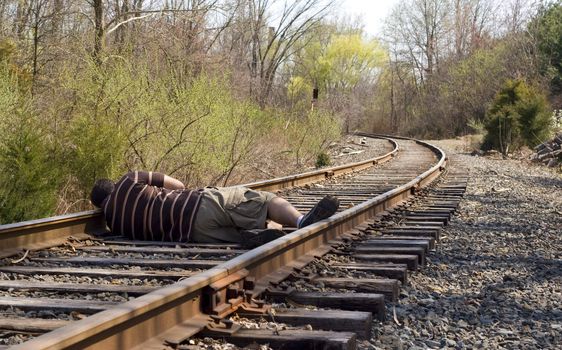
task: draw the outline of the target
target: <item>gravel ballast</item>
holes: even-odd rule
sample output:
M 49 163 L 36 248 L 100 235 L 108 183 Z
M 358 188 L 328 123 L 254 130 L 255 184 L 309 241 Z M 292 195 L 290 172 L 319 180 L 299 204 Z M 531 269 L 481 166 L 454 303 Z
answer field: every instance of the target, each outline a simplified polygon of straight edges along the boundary
M 366 344 L 368 348 L 417 349 L 433 348 L 532 349 L 558 348 L 562 339 L 562 268 L 560 235 L 562 231 L 562 178 L 555 170 L 518 160 L 504 160 L 500 158 L 474 157 L 460 151 L 457 143 L 449 141 L 431 141 L 446 151 L 457 164 L 464 164 L 469 170 L 470 176 L 467 191 L 457 214 L 445 229 L 437 251 L 428 256 L 428 265 L 421 271 L 412 275 L 407 286 L 403 287 L 400 302 L 396 307 L 397 323 L 392 321 L 377 325 L 378 337 Z

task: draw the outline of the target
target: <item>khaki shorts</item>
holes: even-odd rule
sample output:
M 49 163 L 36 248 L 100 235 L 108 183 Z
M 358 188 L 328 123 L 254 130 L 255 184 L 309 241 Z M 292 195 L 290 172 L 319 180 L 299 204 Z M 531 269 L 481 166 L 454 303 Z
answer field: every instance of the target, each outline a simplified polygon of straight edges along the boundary
M 209 187 L 203 190 L 199 206 L 193 226 L 190 241 L 201 243 L 216 243 L 225 242 L 240 243 L 242 239 L 239 231 L 245 229 L 250 229 L 265 228 L 266 225 L 268 202 L 277 196 L 268 192 L 257 191 L 242 187 L 213 188 Z

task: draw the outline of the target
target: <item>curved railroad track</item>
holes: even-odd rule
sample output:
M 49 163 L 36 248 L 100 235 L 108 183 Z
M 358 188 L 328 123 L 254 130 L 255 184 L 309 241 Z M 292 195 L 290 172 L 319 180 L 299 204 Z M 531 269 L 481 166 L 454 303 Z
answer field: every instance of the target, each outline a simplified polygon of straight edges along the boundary
M 99 210 L 15 224 L 0 226 L 0 253 L 4 258 L 0 267 L 0 326 L 5 338 L 17 336 L 27 341 L 13 348 L 30 349 L 93 348 L 114 349 L 179 347 L 192 336 L 207 336 L 223 338 L 240 346 L 256 340 L 278 348 L 355 348 L 356 337 L 370 338 L 372 314 L 382 321 L 387 313 L 385 303 L 397 300 L 401 283 L 406 283 L 408 273 L 424 264 L 426 253 L 435 246 L 440 230 L 457 206 L 466 184 L 465 174 L 448 172 L 447 178 L 435 181 L 446 169 L 447 161 L 442 150 L 426 143 L 400 138 L 386 138 L 393 149 L 385 155 L 362 162 L 246 185 L 254 189 L 278 191 L 300 210 L 306 211 L 325 194 L 336 194 L 342 202 L 341 210 L 329 219 L 299 230 L 290 230 L 286 236 L 247 252 L 236 245 L 194 244 L 130 241 L 107 235 Z M 275 321 L 297 325 L 308 324 L 319 331 L 292 330 L 285 333 L 243 329 L 228 317 L 236 314 L 250 318 L 271 315 L 270 301 L 283 302 L 349 311 L 307 311 L 303 309 L 275 309 Z M 12 255 L 25 252 L 25 258 L 16 259 Z

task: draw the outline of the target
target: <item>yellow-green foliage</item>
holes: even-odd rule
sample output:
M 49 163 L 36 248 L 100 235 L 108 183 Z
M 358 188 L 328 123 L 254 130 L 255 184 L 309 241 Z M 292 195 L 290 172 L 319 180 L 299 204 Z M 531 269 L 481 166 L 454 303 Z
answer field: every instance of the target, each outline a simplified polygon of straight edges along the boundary
M 373 75 L 373 69 L 381 66 L 386 58 L 386 53 L 380 46 L 377 40 L 365 40 L 358 34 L 352 34 L 348 35 L 337 35 L 332 38 L 324 56 L 319 59 L 324 60 L 329 68 L 329 75 L 327 79 L 329 85 L 333 85 L 344 89 L 354 87 L 361 79 Z
M 491 99 L 496 91 L 501 87 L 502 79 L 507 74 L 506 70 L 508 69 L 503 62 L 509 54 L 508 48 L 505 44 L 501 44 L 491 49 L 483 49 L 475 51 L 472 55 L 461 61 L 458 64 L 450 66 L 447 84 L 440 85 L 439 90 L 439 94 L 442 100 L 448 102 L 447 104 L 453 106 L 453 113 L 467 115 L 457 119 L 462 123 L 470 118 L 476 118 L 476 120 L 483 120 L 486 112 L 486 107 L 484 101 Z
M 16 45 L 8 39 L 3 39 L 5 40 L 0 40 L 0 62 L 4 65 L 3 69 L 7 69 L 10 74 L 14 75 L 13 79 L 17 80 L 17 84 L 20 91 L 24 92 L 28 92 L 31 86 L 32 76 L 31 72 L 24 67 L 20 67 L 13 62 L 17 51 Z
M 187 131 L 188 139 L 192 140 L 191 149 L 195 151 L 193 159 L 193 164 L 190 168 L 191 178 L 195 177 L 199 183 L 211 183 L 226 182 L 232 170 L 247 161 L 249 155 L 253 152 L 253 148 L 263 135 L 268 132 L 272 123 L 272 118 L 261 111 L 257 105 L 247 101 L 238 101 L 231 95 L 228 81 L 224 78 L 210 78 L 203 75 L 196 79 L 190 89 L 186 91 L 191 102 L 191 110 L 198 119 L 190 125 Z
M 310 86 L 315 85 L 325 92 L 330 89 L 339 89 L 343 92 L 354 87 L 362 80 L 370 80 L 374 75 L 376 71 L 387 59 L 387 53 L 376 40 L 366 40 L 360 34 L 353 33 L 349 34 L 333 34 L 323 43 L 318 36 L 313 38 L 306 46 L 301 55 L 297 69 L 297 74 L 288 86 L 288 94 L 293 97 L 295 86 Z
M 77 180 L 84 195 L 88 193 L 91 185 L 98 178 L 114 178 L 126 170 L 123 161 L 127 147 L 127 127 L 138 110 L 136 106 L 145 98 L 138 89 L 143 79 L 133 79 L 127 68 L 120 64 L 98 66 L 92 61 L 87 61 L 82 68 L 65 70 L 57 96 L 61 98 L 54 103 L 51 119 L 53 124 L 64 122 L 64 127 L 56 130 L 60 153 L 61 161 L 65 161 L 69 175 Z
M 268 138 L 275 137 L 293 142 L 293 134 L 309 136 L 290 148 L 296 155 L 295 160 L 309 159 L 339 135 L 338 123 L 326 114 L 316 113 L 290 120 L 291 128 L 283 128 L 288 117 L 282 110 L 265 111 L 253 102 L 238 100 L 231 94 L 232 86 L 228 76 L 209 76 L 203 73 L 189 81 L 158 67 L 135 66 L 122 60 L 107 60 L 100 67 L 92 62 L 77 70 L 68 70 L 61 88 L 60 101 L 51 119 L 67 119 L 68 126 L 61 136 L 63 153 L 69 169 L 69 176 L 77 178 L 84 196 L 96 178 L 104 177 L 115 178 L 127 171 L 135 169 L 148 169 L 163 172 L 182 179 L 190 185 L 227 184 L 234 169 L 243 165 L 253 158 L 257 143 L 267 142 Z M 320 124 L 322 132 L 316 132 Z
M 539 8 L 539 13 L 529 24 L 528 29 L 532 36 L 536 41 L 536 46 L 541 64 L 541 73 L 551 80 L 551 87 L 554 94 L 562 94 L 562 3 L 560 0 L 551 2 L 543 2 Z
M 236 99 L 231 92 L 234 88 L 228 75 L 211 76 L 204 73 L 188 78 L 172 69 L 132 63 L 120 57 L 110 57 L 100 63 L 85 58 L 79 67 L 73 65 L 60 67 L 60 78 L 53 84 L 51 98 L 42 102 L 45 108 L 33 110 L 34 101 L 29 90 L 18 85 L 18 73 L 5 61 L 1 67 L 0 86 L 0 169 L 4 175 L 0 180 L 0 221 L 5 222 L 35 218 L 59 211 L 84 209 L 93 181 L 103 177 L 117 179 L 127 171 L 142 169 L 158 171 L 177 177 L 190 186 L 219 185 L 230 184 L 236 168 L 252 168 L 249 162 L 260 157 L 272 159 L 289 150 L 297 164 L 312 160 L 330 142 L 339 137 L 339 124 L 333 117 L 323 112 L 297 113 L 295 108 L 292 113 L 276 108 L 265 110 L 252 101 Z M 258 156 L 273 137 L 280 148 Z
M 229 85 L 226 78 L 213 78 L 202 75 L 191 81 L 184 81 L 171 74 L 152 75 L 147 67 L 133 67 L 130 63 L 119 61 L 107 62 L 100 66 L 90 63 L 78 71 L 67 72 L 67 79 L 62 86 L 64 92 L 57 113 L 69 119 L 65 143 L 71 174 L 80 180 L 85 192 L 98 177 L 116 178 L 125 171 L 142 168 L 161 171 L 195 183 L 207 181 L 217 181 L 227 175 L 233 167 L 240 163 L 255 141 L 255 135 L 263 133 L 267 125 L 267 119 L 256 105 L 245 102 L 236 101 L 229 92 Z
M 310 82 L 302 77 L 298 76 L 292 76 L 287 86 L 287 92 L 289 100 L 293 102 L 298 101 L 304 101 L 308 104 L 311 97 L 310 92 L 312 91 L 313 87 Z

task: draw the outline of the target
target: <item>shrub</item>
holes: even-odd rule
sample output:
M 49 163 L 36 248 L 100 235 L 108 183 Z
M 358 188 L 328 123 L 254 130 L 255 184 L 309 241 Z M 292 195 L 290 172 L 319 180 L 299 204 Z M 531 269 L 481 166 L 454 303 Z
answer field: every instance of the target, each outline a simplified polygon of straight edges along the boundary
M 206 185 L 226 185 L 235 181 L 239 169 L 255 167 L 254 160 L 263 161 L 281 154 L 293 154 L 296 162 L 311 162 L 333 140 L 339 137 L 339 124 L 333 116 L 320 111 L 293 113 L 277 108 L 263 109 L 253 101 L 235 98 L 233 84 L 228 74 L 212 76 L 203 73 L 188 77 L 164 67 L 135 64 L 123 57 L 113 57 L 100 62 L 83 59 L 79 66 L 70 65 L 60 66 L 60 75 L 47 88 L 51 90 L 48 100 L 32 99 L 29 85 L 23 86 L 22 75 L 9 61 L 0 67 L 0 170 L 6 176 L 0 177 L 0 222 L 16 221 L 89 208 L 88 195 L 94 180 L 103 177 L 116 179 L 128 170 L 143 169 L 163 172 L 179 179 L 191 187 Z M 258 152 L 273 141 L 279 146 L 275 149 L 267 148 L 265 156 Z
M 56 201 L 56 191 L 58 184 L 57 168 L 51 160 L 49 145 L 44 138 L 42 125 L 31 107 L 31 94 L 19 85 L 18 75 L 4 63 L 0 62 L 0 136 L 0 179 L 0 224 L 31 219 L 48 215 L 53 212 Z
M 131 169 L 147 169 L 162 172 L 180 179 L 190 186 L 227 184 L 233 171 L 248 161 L 256 143 L 269 131 L 273 117 L 265 113 L 254 103 L 235 99 L 227 75 L 214 77 L 204 74 L 188 79 L 163 69 L 155 73 L 155 67 L 150 68 L 123 60 L 106 60 L 100 67 L 92 61 L 79 69 L 67 69 L 51 119 L 67 119 L 69 126 L 60 138 L 64 139 L 62 147 L 68 170 L 67 176 L 78 184 L 78 198 L 85 196 L 97 177 L 116 178 Z
M 98 65 L 92 60 L 87 60 L 79 67 L 64 67 L 61 75 L 60 86 L 55 86 L 49 119 L 52 126 L 51 132 L 58 145 L 57 163 L 63 167 L 65 182 L 73 183 L 73 189 L 66 198 L 61 198 L 65 205 L 87 197 L 95 180 L 101 178 L 116 178 L 128 170 L 125 164 L 128 126 L 138 120 L 137 116 L 140 112 L 135 106 L 146 98 L 139 90 L 143 82 L 142 76 L 135 80 L 126 65 L 116 64 L 109 61 L 102 65 Z M 62 122 L 66 123 L 64 128 L 56 127 Z
M 325 152 L 321 152 L 317 155 L 316 164 L 316 168 L 320 168 L 325 166 L 329 166 L 331 163 L 330 156 Z
M 506 155 L 511 151 L 515 150 L 524 145 L 531 147 L 545 140 L 551 132 L 551 122 L 548 103 L 545 96 L 521 80 L 509 80 L 497 94 L 487 114 L 485 125 L 486 135 L 482 146 L 483 150 L 495 149 Z

